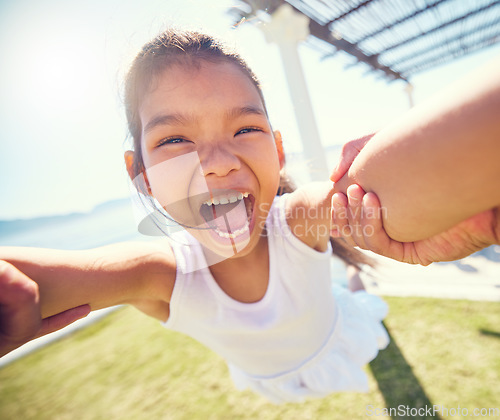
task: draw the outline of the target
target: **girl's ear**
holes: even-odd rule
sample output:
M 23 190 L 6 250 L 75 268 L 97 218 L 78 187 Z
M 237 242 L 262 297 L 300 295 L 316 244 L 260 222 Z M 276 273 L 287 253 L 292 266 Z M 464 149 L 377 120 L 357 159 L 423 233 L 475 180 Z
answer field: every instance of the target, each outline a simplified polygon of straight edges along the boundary
M 144 189 L 140 187 L 134 182 L 139 174 L 137 174 L 135 170 L 134 159 L 134 152 L 130 150 L 125 152 L 124 157 L 127 171 L 132 182 L 140 192 L 147 194 L 152 195 L 152 193 L 147 176 L 145 171 L 142 173 L 145 185 L 143 186 L 146 188 L 147 192 L 141 190 Z M 144 183 L 138 182 L 142 185 Z
M 132 182 L 134 180 L 136 176 L 134 170 L 134 152 L 130 150 L 127 150 L 124 155 L 126 166 L 127 171 Z
M 279 159 L 280 169 L 284 169 L 283 168 L 285 164 L 285 155 L 283 145 L 281 132 L 278 129 L 273 132 Z

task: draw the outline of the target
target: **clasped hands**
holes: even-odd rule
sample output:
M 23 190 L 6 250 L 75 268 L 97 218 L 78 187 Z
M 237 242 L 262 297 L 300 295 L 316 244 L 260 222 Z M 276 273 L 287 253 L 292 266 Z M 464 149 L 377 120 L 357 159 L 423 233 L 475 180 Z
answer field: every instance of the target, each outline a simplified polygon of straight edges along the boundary
M 484 211 L 465 220 L 445 231 L 428 238 L 412 242 L 399 242 L 388 236 L 383 225 L 383 218 L 391 216 L 383 213 L 383 208 L 375 192 L 365 192 L 362 187 L 356 184 L 350 184 L 345 193 L 337 192 L 332 195 L 332 225 L 331 236 L 335 238 L 342 238 L 349 244 L 401 262 L 413 264 L 428 265 L 433 262 L 458 260 L 465 257 L 490 245 L 498 243 L 500 236 L 500 212 L 498 207 Z M 348 171 L 355 158 L 371 138 L 371 135 L 346 143 L 343 148 L 338 166 L 334 170 L 330 178 L 334 183 L 339 181 Z
M 9 263 L 0 260 L 0 358 L 6 354 L 25 343 L 34 339 L 58 330 L 87 315 L 90 311 L 90 305 L 84 305 L 65 311 L 53 316 L 43 319 L 40 312 L 39 291 L 37 283 Z

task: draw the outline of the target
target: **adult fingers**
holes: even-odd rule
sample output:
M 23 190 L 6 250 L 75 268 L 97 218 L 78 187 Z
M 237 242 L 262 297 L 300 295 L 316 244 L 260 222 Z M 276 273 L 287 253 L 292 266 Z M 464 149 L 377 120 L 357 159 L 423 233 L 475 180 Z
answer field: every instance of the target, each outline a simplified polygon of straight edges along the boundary
M 360 221 L 362 231 L 363 231 L 366 248 L 380 255 L 394 259 L 399 261 L 403 261 L 405 244 L 395 241 L 388 236 L 383 226 L 383 209 L 376 194 L 372 192 L 364 194 L 362 201 L 362 217 Z
M 39 304 L 39 298 L 38 285 L 15 267 L 4 261 L 0 261 L 0 333 L 2 336 L 12 340 L 18 340 L 29 339 L 38 332 L 41 324 L 41 318 Z
M 39 307 L 39 296 L 37 284 L 22 273 L 10 264 L 4 261 L 0 261 L 0 357 L 6 354 L 30 340 L 35 336 L 39 329 L 41 324 L 41 317 Z
M 41 327 L 38 333 L 35 338 L 37 338 L 45 335 L 59 330 L 73 323 L 74 322 L 87 316 L 91 311 L 90 305 L 83 305 L 78 307 L 70 309 L 50 317 L 43 319 Z

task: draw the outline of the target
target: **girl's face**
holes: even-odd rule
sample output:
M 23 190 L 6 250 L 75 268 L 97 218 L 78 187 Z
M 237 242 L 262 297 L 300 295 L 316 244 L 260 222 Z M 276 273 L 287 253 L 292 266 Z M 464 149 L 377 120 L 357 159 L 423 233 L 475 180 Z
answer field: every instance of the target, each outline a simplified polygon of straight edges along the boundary
M 184 65 L 175 65 L 159 76 L 151 91 L 145 97 L 139 111 L 142 127 L 142 154 L 151 193 L 174 219 L 181 224 L 190 227 L 189 232 L 199 240 L 205 248 L 224 258 L 249 253 L 261 239 L 267 213 L 278 189 L 280 165 L 275 139 L 258 92 L 250 79 L 235 64 L 202 62 L 197 70 Z

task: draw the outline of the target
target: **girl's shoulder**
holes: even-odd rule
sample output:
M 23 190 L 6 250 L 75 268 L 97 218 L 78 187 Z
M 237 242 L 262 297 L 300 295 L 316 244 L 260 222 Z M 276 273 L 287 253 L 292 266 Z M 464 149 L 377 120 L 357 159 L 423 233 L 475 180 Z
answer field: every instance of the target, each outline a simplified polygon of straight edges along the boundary
M 315 182 L 303 186 L 288 195 L 285 205 L 286 219 L 289 226 L 293 234 L 308 246 L 318 251 L 326 251 L 330 237 L 331 217 L 331 199 L 333 192 L 333 184 L 329 181 L 327 182 Z
M 173 250 L 168 240 L 160 239 L 161 240 L 138 242 L 131 243 L 127 245 L 134 250 L 134 256 L 129 258 L 136 260 L 142 272 L 142 277 L 147 279 L 149 286 L 155 291 L 154 295 L 161 301 L 169 302 L 171 297 L 176 277 L 177 265 Z

